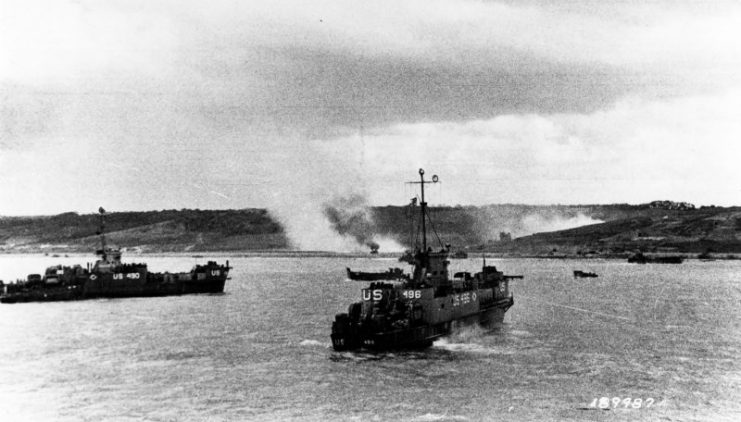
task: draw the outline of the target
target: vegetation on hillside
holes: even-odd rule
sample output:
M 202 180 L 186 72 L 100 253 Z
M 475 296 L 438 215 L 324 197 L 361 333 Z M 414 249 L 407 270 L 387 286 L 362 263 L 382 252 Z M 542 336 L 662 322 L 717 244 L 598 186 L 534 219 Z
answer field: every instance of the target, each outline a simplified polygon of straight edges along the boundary
M 482 206 L 431 207 L 429 211 L 434 223 L 428 226 L 430 243 L 437 244 L 437 238 L 456 249 L 518 255 L 559 256 L 613 256 L 637 251 L 697 253 L 706 252 L 741 253 L 741 208 L 706 207 L 696 208 L 665 200 L 643 205 L 568 205 L 534 206 L 509 204 Z M 106 215 L 105 230 L 110 241 L 120 247 L 147 252 L 291 250 L 290 236 L 279 222 L 263 209 L 223 210 L 192 210 L 184 209 L 143 212 L 114 212 Z M 91 251 L 98 246 L 99 214 L 65 213 L 53 216 L 33 217 L 0 217 L 0 251 L 12 252 Z M 343 219 L 342 234 L 353 233 L 355 237 L 371 239 L 375 236 L 391 238 L 403 245 L 409 245 L 414 239 L 409 233 L 419 232 L 413 219 L 420 210 L 402 206 L 370 207 L 364 220 L 353 217 Z M 357 221 L 357 228 L 349 227 Z
M 138 248 L 144 251 L 185 251 L 270 249 L 286 247 L 287 241 L 282 227 L 263 209 L 223 210 L 192 210 L 185 209 L 143 212 L 117 212 L 105 214 L 105 232 L 112 242 L 123 248 Z M 89 251 L 99 243 L 98 233 L 100 222 L 99 214 L 64 213 L 56 216 L 32 217 L 10 217 L 0 218 L 0 250 L 17 251 L 37 251 L 41 249 L 79 251 Z

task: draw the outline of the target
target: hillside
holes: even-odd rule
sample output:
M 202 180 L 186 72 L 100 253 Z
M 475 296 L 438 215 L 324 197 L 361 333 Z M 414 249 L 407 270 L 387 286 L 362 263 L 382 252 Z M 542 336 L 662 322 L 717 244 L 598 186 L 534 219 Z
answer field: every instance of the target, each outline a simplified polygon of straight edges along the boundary
M 699 209 L 676 207 L 674 203 L 636 205 L 618 204 L 614 205 L 544 206 L 512 205 L 430 207 L 434 223 L 429 227 L 431 243 L 437 245 L 437 235 L 456 249 L 518 255 L 614 256 L 636 251 L 698 253 L 710 250 L 719 253 L 741 253 L 741 208 L 704 207 Z M 128 250 L 144 252 L 267 251 L 292 250 L 291 235 L 266 209 L 244 209 L 240 210 L 175 210 L 109 213 L 106 217 L 106 233 L 110 242 Z M 54 216 L 32 217 L 0 217 L 0 252 L 90 252 L 99 245 L 97 214 L 66 213 Z M 403 245 L 410 245 L 410 231 L 413 227 L 409 207 L 385 206 L 359 210 L 328 209 L 325 213 L 337 232 L 355 238 L 360 245 L 368 244 L 377 236 L 393 239 Z
M 282 227 L 269 216 L 266 210 L 258 209 L 212 211 L 204 210 L 167 210 L 163 211 L 110 213 L 106 215 L 105 228 L 108 240 L 119 247 L 147 252 L 215 251 L 268 249 L 283 248 L 288 244 Z M 38 252 L 43 251 L 68 252 L 89 252 L 98 247 L 100 240 L 96 233 L 99 228 L 99 216 L 95 214 L 79 215 L 75 213 L 67 213 L 54 216 L 34 217 L 0 217 L 0 251 L 13 252 Z
M 622 254 L 637 251 L 663 253 L 741 253 L 741 207 L 726 208 L 712 207 L 695 210 L 646 210 L 631 217 L 617 219 L 600 224 L 547 233 L 539 233 L 519 238 L 508 244 L 497 245 L 495 251 L 521 254 L 588 255 L 601 255 Z

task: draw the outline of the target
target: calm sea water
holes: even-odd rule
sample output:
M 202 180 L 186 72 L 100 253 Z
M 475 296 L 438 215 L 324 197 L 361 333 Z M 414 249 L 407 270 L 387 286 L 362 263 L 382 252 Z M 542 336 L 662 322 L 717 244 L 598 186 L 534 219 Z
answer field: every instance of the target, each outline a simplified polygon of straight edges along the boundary
M 741 261 L 687 262 L 681 265 L 634 265 L 616 261 L 508 259 L 488 261 L 509 274 L 524 274 L 526 279 L 514 281 L 515 303 L 500 328 L 489 331 L 473 328 L 458 332 L 425 351 L 381 354 L 333 352 L 328 338 L 333 317 L 359 298 L 362 283 L 345 281 L 344 267 L 378 271 L 398 264 L 394 260 L 338 258 L 229 258 L 234 268 L 224 294 L 32 304 L 0 305 L 0 421 L 162 421 L 345 420 L 466 421 L 493 420 L 741 420 Z M 85 259 L 30 256 L 0 256 L 0 278 L 7 280 L 59 263 L 85 263 Z M 146 257 L 152 271 L 187 271 L 195 260 L 189 257 Z M 601 411 L 589 405 L 600 397 L 621 398 L 619 407 Z M 453 267 L 474 270 L 482 264 L 477 260 L 453 261 Z M 597 279 L 573 279 L 574 269 L 598 272 Z M 635 410 L 636 397 L 644 402 Z M 630 398 L 628 410 L 621 401 Z

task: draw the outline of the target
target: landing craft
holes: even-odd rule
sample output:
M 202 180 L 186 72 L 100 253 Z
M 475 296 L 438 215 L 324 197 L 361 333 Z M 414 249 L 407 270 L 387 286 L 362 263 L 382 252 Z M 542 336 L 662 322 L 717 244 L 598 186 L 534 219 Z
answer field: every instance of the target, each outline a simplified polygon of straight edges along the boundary
M 587 272 L 580 270 L 574 270 L 573 273 L 574 278 L 595 278 L 599 276 L 596 273 L 592 272 Z
M 61 301 L 100 298 L 157 296 L 164 296 L 197 293 L 222 293 L 230 268 L 228 260 L 224 266 L 210 260 L 206 265 L 197 265 L 188 273 L 153 273 L 148 271 L 147 264 L 141 263 L 121 263 L 121 251 L 107 246 L 104 231 L 105 210 L 101 207 L 99 211 L 100 215 L 100 228 L 98 232 L 101 238 L 101 249 L 95 253 L 100 257 L 94 264 L 84 267 L 77 265 L 71 267 L 58 265 L 47 268 L 44 274 L 31 274 L 23 281 L 17 283 L 5 284 L 0 283 L 0 303 L 48 301 Z
M 639 251 L 628 258 L 627 262 L 632 263 L 644 264 L 649 263 L 672 264 L 681 264 L 684 259 L 682 256 L 647 256 Z
M 481 271 L 474 274 L 467 272 L 457 272 L 451 279 L 448 271 L 450 246 L 442 246 L 438 250 L 428 247 L 426 234 L 427 206 L 424 197 L 424 184 L 438 182 L 437 176 L 433 176 L 432 181 L 424 181 L 424 169 L 419 169 L 420 181 L 411 183 L 420 184 L 421 189 L 420 218 L 422 244 L 412 256 L 413 270 L 411 275 L 400 276 L 396 273 L 385 282 L 373 282 L 366 288 L 361 290 L 362 301 L 351 304 L 347 313 L 337 314 L 332 325 L 331 336 L 333 347 L 337 351 L 362 349 L 383 350 L 430 347 L 433 341 L 451 333 L 453 327 L 479 323 L 485 325 L 502 322 L 505 312 L 515 303 L 509 285 L 510 279 L 523 277 L 505 275 L 494 267 L 483 264 Z

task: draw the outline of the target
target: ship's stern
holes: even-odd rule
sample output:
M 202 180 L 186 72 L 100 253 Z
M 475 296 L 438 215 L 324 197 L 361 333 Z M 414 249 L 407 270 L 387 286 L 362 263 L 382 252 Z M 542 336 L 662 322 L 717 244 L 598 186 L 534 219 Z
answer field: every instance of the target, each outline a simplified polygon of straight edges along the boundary
M 331 338 L 334 350 L 338 351 L 342 351 L 358 349 L 361 347 L 362 343 L 358 325 L 352 322 L 348 314 L 343 313 L 336 315 L 335 320 L 332 325 Z

